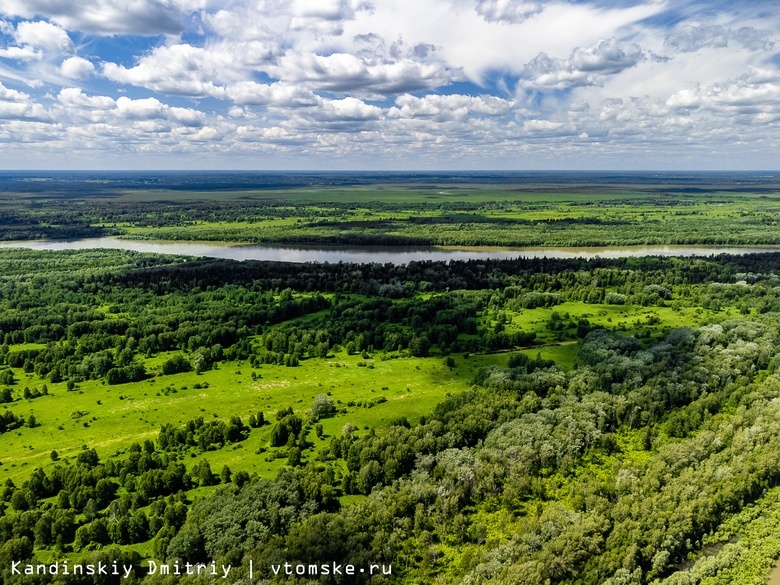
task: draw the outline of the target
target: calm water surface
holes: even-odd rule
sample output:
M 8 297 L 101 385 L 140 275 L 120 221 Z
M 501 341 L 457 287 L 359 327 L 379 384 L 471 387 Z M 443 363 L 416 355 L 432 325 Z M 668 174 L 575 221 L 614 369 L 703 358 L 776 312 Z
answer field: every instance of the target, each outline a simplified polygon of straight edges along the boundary
M 411 261 L 442 260 L 533 258 L 546 257 L 550 258 L 597 257 L 608 258 L 652 256 L 706 256 L 714 254 L 737 254 L 779 252 L 780 247 L 762 246 L 713 246 L 695 245 L 588 247 L 568 248 L 561 247 L 497 248 L 398 247 L 361 247 L 240 245 L 226 242 L 215 242 L 126 240 L 113 237 L 104 237 L 62 241 L 24 241 L 0 242 L 0 248 L 24 248 L 46 250 L 116 249 L 155 253 L 240 260 L 255 260 L 299 262 L 407 263 Z

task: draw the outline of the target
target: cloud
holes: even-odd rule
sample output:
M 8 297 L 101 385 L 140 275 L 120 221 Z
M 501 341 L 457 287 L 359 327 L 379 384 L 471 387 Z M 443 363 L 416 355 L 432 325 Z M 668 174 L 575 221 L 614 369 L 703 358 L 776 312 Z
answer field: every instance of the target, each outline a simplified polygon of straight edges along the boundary
M 382 115 L 382 111 L 379 107 L 367 104 L 361 100 L 351 97 L 338 100 L 328 100 L 323 103 L 318 113 L 323 120 L 332 121 L 366 121 L 379 119 Z
M 18 44 L 22 46 L 27 46 L 52 52 L 70 53 L 74 49 L 73 44 L 67 32 L 60 27 L 44 21 L 39 21 L 33 22 L 23 21 L 18 24 L 16 29 L 15 38 Z
M 388 111 L 388 116 L 392 118 L 427 118 L 439 121 L 462 120 L 469 116 L 500 116 L 508 114 L 514 105 L 512 101 L 488 95 L 476 97 L 464 95 L 429 95 L 421 98 L 406 94 L 395 99 L 395 106 Z
M 753 51 L 769 51 L 774 48 L 775 42 L 769 37 L 773 36 L 772 31 L 762 30 L 758 30 L 751 27 L 742 27 L 730 32 L 735 41 L 747 49 Z
M 696 90 L 684 89 L 669 97 L 664 103 L 669 107 L 675 109 L 687 109 L 700 107 L 699 106 L 701 102 L 701 97 Z
M 22 61 L 40 61 L 47 57 L 52 58 L 64 54 L 72 53 L 74 49 L 73 43 L 65 30 L 53 24 L 43 21 L 30 22 L 22 21 L 14 28 L 8 26 L 6 31 L 14 40 L 17 46 L 10 46 L 0 50 L 0 57 Z
M 165 46 L 155 49 L 152 53 L 141 58 L 136 66 L 128 68 L 111 62 L 103 63 L 102 72 L 105 77 L 117 82 L 143 87 L 166 94 L 196 97 L 225 97 L 225 86 L 220 85 L 224 80 L 238 78 L 233 65 L 233 60 L 229 54 L 197 47 L 187 44 L 178 44 L 169 47 Z
M 690 153 L 737 152 L 737 143 L 759 145 L 769 154 L 780 140 L 780 61 L 771 55 L 780 15 L 771 3 L 685 1 L 672 5 L 666 0 L 389 0 L 370 3 L 360 0 L 84 0 L 76 4 L 54 0 L 6 0 L 0 6 L 0 108 L 0 156 L 7 165 L 27 166 L 31 160 L 91 161 L 128 165 L 145 160 L 151 165 L 195 164 L 256 165 L 260 152 L 265 162 L 293 166 L 350 165 L 457 166 L 563 165 L 574 159 L 587 167 L 608 156 L 626 166 L 655 162 L 717 164 Z M 117 35 L 117 39 L 96 39 L 94 35 Z M 77 86 L 88 79 L 89 90 Z
M 123 96 L 116 101 L 116 106 L 120 116 L 125 119 L 138 121 L 145 120 L 151 120 L 164 118 L 165 105 L 155 98 L 138 99 L 134 100 Z
M 354 13 L 350 0 L 293 0 L 291 3 L 294 18 L 298 18 L 305 19 L 309 18 L 333 21 L 339 21 L 353 17 Z
M 23 61 L 28 61 L 39 60 L 43 58 L 42 52 L 36 50 L 32 47 L 28 46 L 22 47 L 18 47 L 9 47 L 4 49 L 0 49 L 0 57 L 8 59 Z
M 679 52 L 693 52 L 705 48 L 726 48 L 732 40 L 750 51 L 767 51 L 773 49 L 774 43 L 771 39 L 772 32 L 768 30 L 760 30 L 747 26 L 734 30 L 718 25 L 682 25 L 676 27 L 665 36 L 665 46 Z
M 0 84 L 0 101 L 9 102 L 20 102 L 18 103 L 29 101 L 30 96 L 25 93 L 5 87 L 1 82 Z
M 564 128 L 564 124 L 561 122 L 555 122 L 548 120 L 543 120 L 535 119 L 526 121 L 523 124 L 523 128 L 529 132 L 534 133 L 545 132 L 543 133 L 556 132 Z
M 63 88 L 59 93 L 56 100 L 63 106 L 81 109 L 109 111 L 116 107 L 116 101 L 107 96 L 88 96 L 84 94 L 80 88 L 68 87 L 70 88 Z
M 458 72 L 448 70 L 442 63 L 421 63 L 408 58 L 395 61 L 370 64 L 354 55 L 346 53 L 335 53 L 327 56 L 293 51 L 289 51 L 279 60 L 279 65 L 270 69 L 277 76 L 289 82 L 302 83 L 313 89 L 342 93 L 366 93 L 386 95 L 415 91 L 447 85 L 451 80 L 461 78 Z
M 0 13 L 10 16 L 30 19 L 38 16 L 42 16 L 68 30 L 75 30 L 101 34 L 136 34 L 141 35 L 178 34 L 184 30 L 183 16 L 188 4 L 161 0 L 80 0 L 76 2 L 64 2 L 60 0 L 4 0 L 0 7 Z
M 633 43 L 621 43 L 615 38 L 601 41 L 597 46 L 589 48 L 576 48 L 568 59 L 555 59 L 542 52 L 525 67 L 520 84 L 523 88 L 536 89 L 565 89 L 603 84 L 605 76 L 614 75 L 634 66 L 645 58 L 641 47 Z
M 49 112 L 40 104 L 35 102 L 28 94 L 8 88 L 0 82 L 0 123 L 16 120 L 49 121 L 50 117 Z
M 476 12 L 483 17 L 486 21 L 493 22 L 518 23 L 522 22 L 530 17 L 539 13 L 543 10 L 543 5 L 538 2 L 531 2 L 512 0 L 477 0 Z
M 313 106 L 319 103 L 320 99 L 312 92 L 297 85 L 284 82 L 278 82 L 271 84 L 262 84 L 252 81 L 243 81 L 230 85 L 227 89 L 227 95 L 233 102 L 243 105 L 267 105 L 287 107 L 292 108 Z
M 484 85 L 498 72 L 515 76 L 522 72 L 524 66 L 541 52 L 550 55 L 568 55 L 577 47 L 590 47 L 603 39 L 613 37 L 622 38 L 627 28 L 662 11 L 664 5 L 651 1 L 630 5 L 596 6 L 589 2 L 537 2 L 544 8 L 532 17 L 518 22 L 500 21 L 489 21 L 477 12 L 475 0 L 396 0 L 385 2 L 376 2 L 373 13 L 358 13 L 354 20 L 345 23 L 345 37 L 353 38 L 360 34 L 373 33 L 384 39 L 401 39 L 410 46 L 422 43 L 437 47 L 437 56 L 450 70 L 462 72 L 463 76 L 476 83 Z
M 371 10 L 371 4 L 355 2 L 348 0 L 292 0 L 291 5 L 292 17 L 290 21 L 290 29 L 294 31 L 307 31 L 322 35 L 341 35 L 343 31 L 343 22 L 353 19 L 357 10 Z
M 92 122 L 121 127 L 127 127 L 129 131 L 139 122 L 162 121 L 171 123 L 175 126 L 193 128 L 203 127 L 207 116 L 202 112 L 188 108 L 173 107 L 154 98 L 134 99 L 123 96 L 115 100 L 108 96 L 84 94 L 80 88 L 68 87 L 61 90 L 57 96 L 57 103 L 60 109 L 58 113 L 61 120 L 79 124 L 86 120 Z
M 284 9 L 285 5 L 261 1 L 245 4 L 239 4 L 228 9 L 221 9 L 213 13 L 204 13 L 201 18 L 204 24 L 208 26 L 218 37 L 234 42 L 249 41 L 267 41 L 272 40 L 281 42 L 282 34 L 289 22 L 289 18 Z
M 700 109 L 725 119 L 731 118 L 729 122 L 735 121 L 734 117 L 741 116 L 754 116 L 758 114 L 780 114 L 780 84 L 774 83 L 755 84 L 745 83 L 739 80 L 727 85 L 719 85 L 693 90 L 683 90 L 672 96 L 666 101 L 666 105 L 673 109 L 680 110 L 693 110 Z
M 276 112 L 275 120 L 278 127 L 284 129 L 287 140 L 298 140 L 301 144 L 316 142 L 324 135 L 354 136 L 359 133 L 369 131 L 374 131 L 383 118 L 383 112 L 382 108 L 367 103 L 357 98 L 350 97 L 339 99 L 329 99 L 321 98 L 320 103 L 315 107 L 284 112 L 283 110 Z
M 169 120 L 182 126 L 193 128 L 200 128 L 204 126 L 206 116 L 201 112 L 190 108 L 170 107 L 167 111 L 167 115 Z
M 85 79 L 92 75 L 95 71 L 94 65 L 89 61 L 80 57 L 70 57 L 64 61 L 60 66 L 60 71 L 63 76 L 70 79 Z
M 722 83 L 682 90 L 669 97 L 665 102 L 668 107 L 677 110 L 693 110 L 700 109 L 722 116 L 731 116 L 780 113 L 780 73 L 759 69 L 752 69 L 739 77 L 726 83 Z

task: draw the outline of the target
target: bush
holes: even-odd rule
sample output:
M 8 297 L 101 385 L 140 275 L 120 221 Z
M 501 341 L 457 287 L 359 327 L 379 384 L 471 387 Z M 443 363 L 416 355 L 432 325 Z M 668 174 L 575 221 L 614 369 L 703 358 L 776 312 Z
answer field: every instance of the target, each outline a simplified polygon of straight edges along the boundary
M 176 354 L 162 364 L 162 374 L 167 375 L 191 371 L 192 367 L 191 363 L 181 354 Z
M 330 417 L 336 414 L 336 408 L 334 402 L 325 394 L 319 394 L 315 397 L 311 412 L 311 419 L 315 422 L 321 419 Z

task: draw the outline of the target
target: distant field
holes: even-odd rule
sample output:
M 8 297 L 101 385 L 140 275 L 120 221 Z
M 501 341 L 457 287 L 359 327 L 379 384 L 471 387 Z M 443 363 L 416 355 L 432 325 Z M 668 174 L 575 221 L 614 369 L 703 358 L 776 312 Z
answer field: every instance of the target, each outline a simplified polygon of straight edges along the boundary
M 120 229 L 128 236 L 155 239 L 192 239 L 272 243 L 394 243 L 473 246 L 487 245 L 510 246 L 590 246 L 660 244 L 771 244 L 778 240 L 780 229 L 775 218 L 780 209 L 780 196 L 719 192 L 700 194 L 584 191 L 580 193 L 540 193 L 485 186 L 443 190 L 421 186 L 416 189 L 383 187 L 252 193 L 220 193 L 220 201 L 230 201 L 233 197 L 241 199 L 243 215 L 221 221 L 197 220 L 189 225 L 148 227 L 126 225 Z M 264 210 L 259 208 L 252 219 L 252 206 L 286 210 L 280 219 L 263 216 Z

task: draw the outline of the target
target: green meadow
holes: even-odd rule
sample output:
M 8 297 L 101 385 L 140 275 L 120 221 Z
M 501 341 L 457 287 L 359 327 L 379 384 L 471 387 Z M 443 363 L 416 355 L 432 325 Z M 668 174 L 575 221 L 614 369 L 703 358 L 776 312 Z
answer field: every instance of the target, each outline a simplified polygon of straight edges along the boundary
M 277 411 L 289 406 L 303 414 L 310 410 L 314 396 L 324 393 L 332 397 L 339 410 L 337 416 L 323 420 L 325 437 L 338 435 L 345 424 L 350 423 L 361 429 L 370 427 L 382 429 L 391 418 L 404 417 L 415 422 L 449 394 L 465 391 L 479 366 L 495 361 L 492 356 L 456 357 L 456 367 L 449 368 L 438 358 L 406 358 L 367 359 L 342 353 L 324 360 L 305 360 L 296 368 L 266 364 L 254 369 L 244 361 L 222 362 L 217 369 L 198 374 L 193 372 L 154 377 L 141 382 L 107 385 L 102 381 L 81 381 L 75 390 L 67 391 L 65 383 L 54 384 L 13 368 L 21 386 L 38 387 L 47 384 L 49 395 L 13 403 L 5 408 L 22 415 L 32 414 L 45 425 L 3 436 L 2 478 L 20 482 L 37 466 L 51 467 L 50 451 L 56 450 L 61 460 L 73 460 L 85 444 L 95 448 L 101 458 L 120 457 L 130 444 L 156 438 L 162 424 L 182 425 L 192 418 L 202 417 L 226 420 L 231 416 L 247 417 L 252 413 L 262 412 L 271 421 Z M 272 477 L 282 460 L 266 461 L 278 448 L 259 455 L 254 452 L 269 445 L 270 426 L 252 430 L 248 438 L 233 447 L 197 455 L 208 460 L 217 471 L 226 463 L 233 471 L 244 470 Z M 162 354 L 149 361 L 148 370 L 152 373 L 169 354 Z M 310 431 L 315 448 L 321 444 Z

